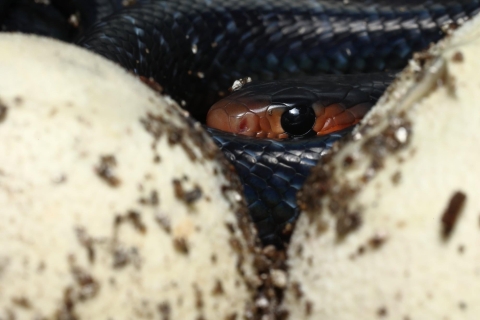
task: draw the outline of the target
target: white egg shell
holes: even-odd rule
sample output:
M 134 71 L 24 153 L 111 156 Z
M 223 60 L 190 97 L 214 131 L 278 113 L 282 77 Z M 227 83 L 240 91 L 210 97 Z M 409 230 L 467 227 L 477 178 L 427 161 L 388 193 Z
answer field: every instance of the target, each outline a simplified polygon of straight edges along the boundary
M 467 23 L 429 51 L 418 54 L 349 141 L 337 149 L 326 163 L 315 168 L 299 198 L 304 211 L 299 220 L 288 252 L 290 273 L 284 304 L 292 319 L 348 320 L 357 319 L 478 319 L 480 314 L 480 137 L 480 58 L 480 17 Z
M 198 124 L 187 121 L 174 103 L 161 97 L 124 70 L 103 58 L 80 48 L 44 38 L 14 34 L 1 34 L 0 39 L 0 319 L 239 319 L 248 314 L 258 281 L 253 263 L 255 237 L 242 198 L 240 185 L 220 153 Z

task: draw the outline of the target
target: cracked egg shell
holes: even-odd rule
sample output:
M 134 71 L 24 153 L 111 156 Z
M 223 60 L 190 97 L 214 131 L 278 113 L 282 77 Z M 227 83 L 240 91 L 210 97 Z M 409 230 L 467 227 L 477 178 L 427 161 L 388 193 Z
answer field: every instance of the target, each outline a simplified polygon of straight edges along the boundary
M 124 70 L 103 58 L 80 48 L 44 38 L 14 34 L 1 34 L 0 42 L 0 319 L 201 319 L 243 318 L 254 295 L 257 279 L 253 265 L 254 235 L 241 195 L 241 186 L 221 154 L 198 125 L 186 120 L 177 106 L 161 97 Z
M 480 99 L 479 55 L 480 51 L 480 16 L 467 23 L 429 51 L 419 53 L 353 135 L 351 139 L 335 149 L 326 163 L 315 168 L 299 196 L 299 202 L 303 210 L 294 232 L 289 250 L 289 282 L 283 306 L 288 310 L 292 319 L 322 319 L 326 320 L 377 319 L 477 319 L 480 312 L 480 209 L 480 164 L 480 114 L 478 106 Z

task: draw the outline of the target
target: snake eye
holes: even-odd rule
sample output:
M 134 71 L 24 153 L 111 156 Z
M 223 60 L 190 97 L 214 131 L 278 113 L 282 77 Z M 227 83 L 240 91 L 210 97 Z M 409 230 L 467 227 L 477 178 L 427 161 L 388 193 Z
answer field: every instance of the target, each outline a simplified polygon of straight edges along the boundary
M 290 135 L 297 136 L 301 136 L 306 134 L 311 131 L 316 119 L 316 116 L 312 108 L 308 106 L 300 106 L 291 108 L 284 112 L 281 117 L 281 125 L 285 132 Z

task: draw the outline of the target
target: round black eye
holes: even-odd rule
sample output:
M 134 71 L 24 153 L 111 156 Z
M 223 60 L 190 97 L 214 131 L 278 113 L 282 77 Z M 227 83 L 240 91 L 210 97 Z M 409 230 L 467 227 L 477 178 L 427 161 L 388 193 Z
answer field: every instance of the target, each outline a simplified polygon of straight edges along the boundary
M 301 136 L 309 133 L 315 123 L 316 117 L 312 107 L 303 106 L 301 107 L 294 107 L 288 110 L 282 114 L 281 119 L 281 125 L 285 132 L 293 136 Z

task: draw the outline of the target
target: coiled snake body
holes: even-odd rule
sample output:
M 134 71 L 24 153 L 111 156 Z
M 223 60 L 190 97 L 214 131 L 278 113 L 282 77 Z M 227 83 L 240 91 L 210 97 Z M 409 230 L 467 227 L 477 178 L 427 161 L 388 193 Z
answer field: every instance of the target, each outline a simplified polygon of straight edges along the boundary
M 326 99 L 339 104 L 351 98 L 374 104 L 392 78 L 392 74 L 383 72 L 401 69 L 416 50 L 421 50 L 444 35 L 445 27 L 451 24 L 460 24 L 479 10 L 479 0 L 446 1 L 348 0 L 163 0 L 139 1 L 134 5 L 122 9 L 122 1 L 88 0 L 51 1 L 56 13 L 42 14 L 35 32 L 21 10 L 43 12 L 39 5 L 27 0 L 21 0 L 15 5 L 9 0 L 0 5 L 3 15 L 3 29 L 42 33 L 66 40 L 79 33 L 77 44 L 103 55 L 139 75 L 153 79 L 163 87 L 163 92 L 170 95 L 200 121 L 204 121 L 208 108 L 221 97 L 225 96 L 234 80 L 248 76 L 255 80 L 271 80 L 288 77 L 354 73 L 358 75 L 321 77 L 302 85 L 295 85 L 311 92 L 314 99 Z M 299 212 L 295 202 L 296 191 L 300 188 L 311 167 L 319 160 L 332 143 L 348 133 L 349 129 L 319 137 L 284 140 L 255 139 L 224 133 L 209 129 L 215 140 L 235 166 L 243 182 L 250 211 L 264 243 L 282 244 L 288 237 L 284 232 L 285 226 L 294 221 Z M 80 29 L 74 29 L 59 17 L 68 12 L 78 12 L 82 24 Z M 282 91 L 274 90 L 260 93 L 272 97 Z M 249 84 L 245 89 L 255 93 L 257 87 Z

